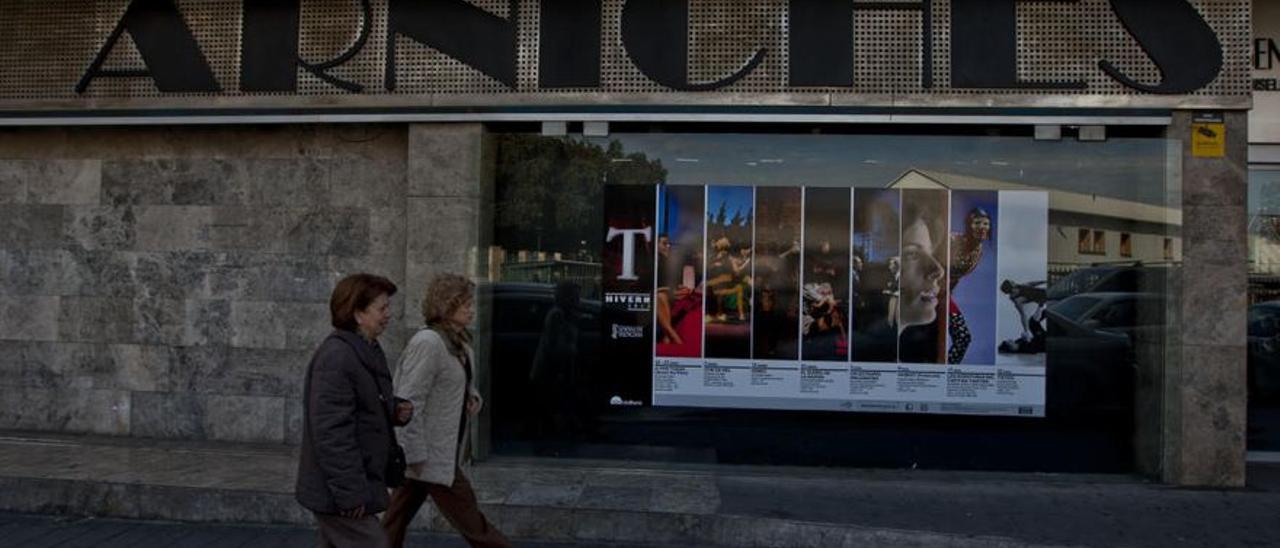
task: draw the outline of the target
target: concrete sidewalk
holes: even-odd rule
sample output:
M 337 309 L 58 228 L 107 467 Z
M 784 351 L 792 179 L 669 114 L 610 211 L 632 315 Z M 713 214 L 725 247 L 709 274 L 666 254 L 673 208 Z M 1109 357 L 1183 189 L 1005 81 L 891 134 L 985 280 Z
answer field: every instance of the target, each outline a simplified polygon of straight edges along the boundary
M 680 465 L 497 458 L 476 467 L 472 476 L 489 517 L 512 537 L 545 541 L 624 542 L 694 546 L 1182 546 L 1280 545 L 1280 467 L 1252 467 L 1250 488 L 1230 491 L 1186 490 L 1148 483 L 1128 476 L 1101 476 Z M 311 517 L 291 499 L 295 458 L 291 447 L 201 443 L 9 433 L 0 435 L 0 511 L 198 522 L 311 525 Z M 426 507 L 418 526 L 443 532 L 448 526 Z

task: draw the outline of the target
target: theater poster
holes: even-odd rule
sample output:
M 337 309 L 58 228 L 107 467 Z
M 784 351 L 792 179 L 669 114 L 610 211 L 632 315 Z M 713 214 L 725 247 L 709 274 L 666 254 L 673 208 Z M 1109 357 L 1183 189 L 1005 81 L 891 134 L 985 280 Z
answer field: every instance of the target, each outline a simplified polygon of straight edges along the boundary
M 714 185 L 612 187 L 608 190 L 605 268 L 605 331 L 610 366 L 625 370 L 635 387 L 617 387 L 628 399 L 658 406 L 988 415 L 1043 416 L 1045 393 L 1044 295 L 1047 286 L 1048 202 L 1047 192 L 927 189 Z M 634 397 L 636 386 L 648 393 Z
M 653 337 L 654 258 L 659 243 L 655 222 L 655 194 L 652 186 L 610 185 L 605 188 L 605 206 L 604 241 L 602 257 L 602 352 L 609 367 L 595 375 L 602 383 L 603 395 L 611 406 L 641 406 L 650 404 Z

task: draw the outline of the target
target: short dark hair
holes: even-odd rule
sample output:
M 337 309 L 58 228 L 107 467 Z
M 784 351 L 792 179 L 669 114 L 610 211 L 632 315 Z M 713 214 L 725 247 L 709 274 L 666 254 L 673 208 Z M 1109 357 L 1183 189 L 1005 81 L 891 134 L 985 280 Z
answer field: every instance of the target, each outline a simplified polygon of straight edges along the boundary
M 337 283 L 331 296 L 330 303 L 331 323 L 335 328 L 355 331 L 357 325 L 355 313 L 366 308 L 381 295 L 393 296 L 397 291 L 397 286 L 387 278 L 367 273 L 357 273 L 345 277 Z

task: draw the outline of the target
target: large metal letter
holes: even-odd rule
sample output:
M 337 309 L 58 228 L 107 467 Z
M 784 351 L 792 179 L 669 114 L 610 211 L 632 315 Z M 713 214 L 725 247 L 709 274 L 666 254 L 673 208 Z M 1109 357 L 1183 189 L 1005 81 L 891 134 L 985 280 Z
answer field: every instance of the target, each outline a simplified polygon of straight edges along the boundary
M 474 68 L 513 89 L 517 87 L 517 42 L 518 0 L 510 0 L 510 17 L 506 19 L 493 15 L 463 0 L 389 0 L 385 86 L 389 91 L 396 88 L 396 38 L 402 34 L 437 50 Z
M 1182 0 L 1111 0 L 1111 6 L 1131 35 L 1135 38 L 1163 74 L 1160 84 L 1143 84 L 1125 75 L 1109 61 L 1103 60 L 1099 64 L 1103 71 L 1116 80 L 1130 88 L 1157 94 L 1180 94 L 1194 92 L 1216 79 L 1223 65 L 1223 53 L 1221 44 L 1213 30 L 1194 7 Z
M 600 86 L 601 34 L 601 0 L 558 0 L 541 2 L 541 13 L 539 55 L 539 88 L 592 88 Z
M 789 82 L 792 87 L 847 87 L 854 85 L 854 64 L 852 58 L 854 51 L 854 4 L 847 0 L 790 0 L 789 5 Z
M 768 51 L 763 47 L 734 74 L 715 82 L 699 84 L 690 83 L 688 77 L 688 46 L 689 0 L 628 0 L 623 9 L 621 25 L 622 40 L 629 56 L 639 70 L 655 82 L 679 91 L 711 91 L 730 85 L 744 77 L 760 64 Z
M 1019 79 L 1017 73 L 1017 24 L 1016 5 L 1020 0 L 953 0 L 951 26 L 951 87 L 956 88 L 1055 89 L 1084 89 L 1087 84 L 1082 81 L 1026 82 Z M 1077 0 L 1037 0 L 1042 1 L 1073 2 Z
M 297 91 L 297 79 L 300 0 L 243 0 L 241 68 L 241 90 L 248 92 Z
M 300 7 L 299 0 L 244 0 L 241 90 L 246 91 L 296 91 L 297 68 L 301 67 L 327 83 L 351 92 L 363 91 L 363 85 L 333 77 L 328 71 L 349 61 L 362 50 L 368 40 L 372 23 L 372 8 L 369 0 L 359 0 L 362 12 L 358 34 L 352 46 L 333 59 L 315 64 L 303 60 L 298 54 Z
M 172 0 L 134 0 L 127 8 L 123 16 L 75 87 L 75 93 L 84 94 L 94 79 L 100 77 L 129 78 L 150 77 L 161 92 L 219 92 L 221 89 L 198 44 Z M 129 34 L 137 47 L 147 70 L 117 70 L 101 68 L 125 31 Z

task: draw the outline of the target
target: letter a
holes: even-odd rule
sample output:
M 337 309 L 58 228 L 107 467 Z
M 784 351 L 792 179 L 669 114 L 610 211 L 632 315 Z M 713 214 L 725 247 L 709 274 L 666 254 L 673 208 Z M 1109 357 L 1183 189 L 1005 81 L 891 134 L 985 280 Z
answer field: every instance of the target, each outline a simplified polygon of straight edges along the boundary
M 76 93 L 83 94 L 95 78 L 102 77 L 131 78 L 136 77 L 151 77 L 161 92 L 221 92 L 220 87 L 190 30 L 172 0 L 133 0 L 114 30 L 103 45 L 75 88 Z M 129 32 L 148 70 L 114 70 L 101 68 L 125 31 Z

